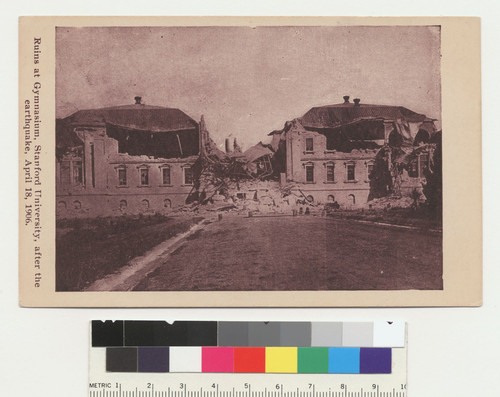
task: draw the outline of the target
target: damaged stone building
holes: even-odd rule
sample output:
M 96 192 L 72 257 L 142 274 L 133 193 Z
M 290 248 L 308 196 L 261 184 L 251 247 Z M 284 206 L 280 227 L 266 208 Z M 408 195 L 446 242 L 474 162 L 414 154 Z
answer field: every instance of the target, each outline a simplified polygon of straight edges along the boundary
M 186 198 L 193 189 L 194 181 L 192 166 L 198 158 L 200 149 L 199 124 L 179 109 L 144 105 L 137 96 L 135 104 L 95 109 L 81 110 L 65 118 L 56 120 L 56 185 L 57 217 L 86 216 L 90 217 L 138 213 L 168 212 L 171 208 L 184 204 Z
M 290 212 L 307 207 L 331 203 L 336 208 L 354 209 L 369 206 L 373 199 L 385 197 L 411 197 L 415 200 L 425 200 L 423 193 L 426 177 L 433 169 L 434 152 L 441 137 L 432 119 L 401 106 L 363 104 L 358 98 L 351 102 L 346 95 L 342 103 L 312 108 L 301 117 L 285 122 L 284 129 L 270 132 L 271 143 L 260 142 L 243 152 L 234 140 L 233 149 L 226 139 L 226 153 L 220 150 L 210 137 L 202 115 L 199 124 L 179 109 L 144 105 L 139 97 L 135 97 L 135 104 L 79 111 L 56 122 L 56 193 L 58 217 L 89 217 L 145 213 L 167 213 L 175 208 L 192 211 L 232 209 L 253 212 Z
M 288 183 L 311 203 L 337 203 L 344 208 L 355 208 L 365 206 L 369 200 L 393 194 L 402 195 L 421 194 L 426 172 L 432 168 L 432 159 L 437 140 L 440 136 L 435 127 L 434 120 L 401 106 L 362 104 L 360 99 L 349 100 L 349 96 L 344 96 L 342 103 L 312 108 L 301 117 L 287 122 L 282 130 L 274 130 L 269 135 L 273 137 L 271 145 L 275 153 L 275 157 L 282 158 L 283 168 L 281 183 Z

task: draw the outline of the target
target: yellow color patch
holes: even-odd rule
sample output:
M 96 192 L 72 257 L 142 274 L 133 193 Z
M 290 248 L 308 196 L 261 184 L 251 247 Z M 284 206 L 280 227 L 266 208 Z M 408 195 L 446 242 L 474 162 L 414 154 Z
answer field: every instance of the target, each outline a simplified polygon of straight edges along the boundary
M 297 347 L 266 347 L 265 356 L 265 373 L 297 373 Z

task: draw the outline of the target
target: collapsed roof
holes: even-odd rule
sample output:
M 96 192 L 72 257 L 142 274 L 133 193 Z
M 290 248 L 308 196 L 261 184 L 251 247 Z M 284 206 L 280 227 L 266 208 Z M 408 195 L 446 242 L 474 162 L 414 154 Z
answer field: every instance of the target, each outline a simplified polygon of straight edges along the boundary
M 385 143 L 386 137 L 389 137 L 389 145 L 399 146 L 404 145 L 416 145 L 422 142 L 427 143 L 436 132 L 434 121 L 423 114 L 419 114 L 401 106 L 361 104 L 359 99 L 355 99 L 354 103 L 349 102 L 349 97 L 345 95 L 343 103 L 312 108 L 301 117 L 287 122 L 282 130 L 275 130 L 268 134 L 273 137 L 271 143 L 272 149 L 276 152 L 281 141 L 285 139 L 286 134 L 290 131 L 301 133 L 307 131 L 313 131 L 326 136 L 326 149 L 347 152 L 354 150 L 375 149 L 382 147 Z
M 76 147 L 83 146 L 83 142 L 77 135 L 72 128 L 69 128 L 63 119 L 56 119 L 56 149 L 63 150 L 67 148 L 72 148 Z
M 414 112 L 404 107 L 400 106 L 362 104 L 358 102 L 352 103 L 345 101 L 344 103 L 317 107 L 312 108 L 300 118 L 301 124 L 306 128 L 333 128 L 363 120 L 401 120 L 409 122 L 423 122 L 429 119 L 425 115 Z
M 140 98 L 136 97 L 136 104 L 103 108 L 80 110 L 65 118 L 58 121 L 58 129 L 56 133 L 57 144 L 63 147 L 71 145 L 76 142 L 74 128 L 88 128 L 105 127 L 108 136 L 117 140 L 119 152 L 131 155 L 144 155 L 165 158 L 179 158 L 197 155 L 199 151 L 198 123 L 179 109 L 145 105 L 140 103 Z
M 188 130 L 197 128 L 198 123 L 179 109 L 145 105 L 140 104 L 109 107 L 94 109 L 80 110 L 69 116 L 63 119 L 71 125 L 86 126 L 100 126 L 111 125 L 128 129 L 155 133 Z
M 272 156 L 273 155 L 273 151 L 271 151 L 267 145 L 265 145 L 261 142 L 260 142 L 246 150 L 243 154 L 248 162 L 252 162 L 264 156 L 268 155 Z

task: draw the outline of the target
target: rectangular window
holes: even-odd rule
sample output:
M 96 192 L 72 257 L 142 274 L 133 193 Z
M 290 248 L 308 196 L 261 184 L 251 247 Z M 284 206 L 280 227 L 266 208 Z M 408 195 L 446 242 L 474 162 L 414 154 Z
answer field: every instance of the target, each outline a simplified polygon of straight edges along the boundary
M 368 177 L 370 176 L 373 171 L 374 167 L 374 164 L 370 163 L 372 164 L 368 164 L 367 169 Z
M 306 182 L 314 182 L 314 166 L 312 165 L 308 165 L 305 167 L 306 173 Z
M 427 154 L 422 154 L 421 156 L 420 154 L 419 173 L 419 177 L 421 178 L 425 177 L 425 171 L 429 166 L 429 155 Z
M 127 172 L 125 168 L 120 168 L 118 171 L 118 176 L 119 186 L 126 186 L 127 184 Z
M 149 185 L 149 170 L 146 168 L 142 168 L 144 169 L 140 169 L 140 183 L 142 186 L 146 186 Z
M 162 184 L 165 185 L 170 185 L 171 183 L 171 179 L 170 168 L 168 167 L 164 167 L 166 168 L 162 168 Z
M 191 167 L 185 167 L 184 170 L 184 184 L 187 185 L 193 185 L 193 173 Z
M 355 165 L 353 164 L 347 164 L 347 180 L 350 181 L 354 181 L 355 179 Z
M 60 180 L 61 184 L 65 185 L 69 185 L 71 184 L 70 167 L 70 162 L 68 161 L 63 161 L 61 162 L 60 171 Z
M 327 182 L 333 182 L 335 181 L 334 166 L 335 165 L 331 164 L 326 166 L 326 174 Z
M 83 174 L 82 161 L 73 161 L 73 184 L 78 185 L 78 184 L 82 184 L 83 180 Z
M 409 165 L 408 172 L 409 177 L 414 177 L 414 178 L 418 177 L 418 164 L 416 160 L 412 160 Z
M 307 138 L 305 139 L 306 147 L 306 152 L 312 152 L 314 149 L 313 142 L 313 138 Z

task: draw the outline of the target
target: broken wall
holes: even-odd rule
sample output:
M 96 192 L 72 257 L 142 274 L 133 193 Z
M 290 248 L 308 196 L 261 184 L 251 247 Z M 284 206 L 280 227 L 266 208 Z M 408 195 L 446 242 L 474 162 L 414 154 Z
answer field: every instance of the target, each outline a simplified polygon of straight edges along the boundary
M 83 166 L 84 172 L 83 183 L 77 185 L 73 184 L 63 184 L 59 177 L 61 170 L 61 161 L 56 161 L 56 185 L 57 217 L 90 217 L 159 212 L 163 213 L 168 212 L 177 207 L 184 205 L 186 199 L 193 188 L 192 184 L 186 184 L 185 177 L 186 168 L 194 164 L 198 156 L 194 156 L 179 158 L 165 158 L 142 155 L 135 156 L 118 152 L 118 142 L 114 139 L 107 136 L 105 127 L 76 127 L 75 132 L 83 143 Z M 141 169 L 146 169 L 148 182 L 145 186 L 141 181 Z M 163 169 L 169 169 L 169 184 L 163 183 Z M 121 184 L 119 178 L 119 170 L 125 170 L 126 184 Z

